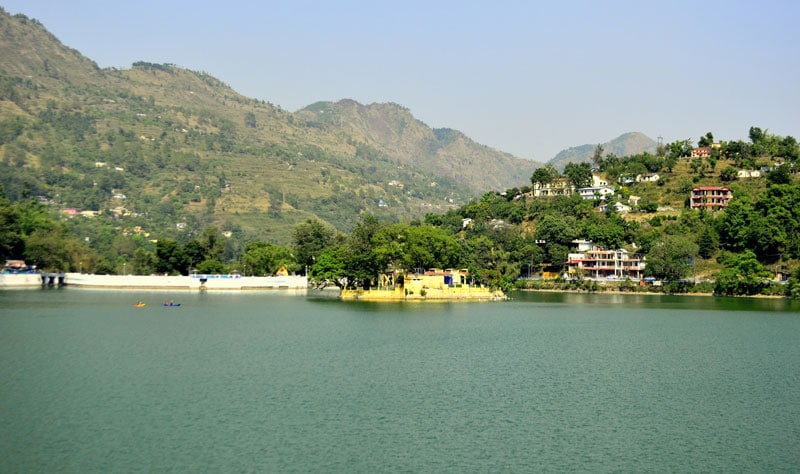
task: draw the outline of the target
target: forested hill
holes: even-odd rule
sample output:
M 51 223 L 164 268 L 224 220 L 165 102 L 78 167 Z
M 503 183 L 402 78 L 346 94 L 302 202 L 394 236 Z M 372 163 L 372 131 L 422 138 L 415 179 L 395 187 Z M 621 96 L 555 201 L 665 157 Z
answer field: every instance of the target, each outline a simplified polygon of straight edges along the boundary
M 0 183 L 9 200 L 35 196 L 50 206 L 128 215 L 139 219 L 138 224 L 148 229 L 174 232 L 179 223 L 186 233 L 210 226 L 285 243 L 292 225 L 315 216 L 341 230 L 350 229 L 360 214 L 370 213 L 389 220 L 408 220 L 432 211 L 443 211 L 487 191 L 525 185 L 538 164 L 478 144 L 455 130 L 429 128 L 403 107 L 392 104 L 363 105 L 347 100 L 334 104 L 318 103 L 293 114 L 264 101 L 244 97 L 213 76 L 171 65 L 137 62 L 129 69 L 102 69 L 78 52 L 62 44 L 38 21 L 0 10 Z
M 657 143 L 655 141 L 643 134 L 638 132 L 630 132 L 622 135 L 608 142 L 599 145 L 601 148 L 601 156 L 612 154 L 621 157 L 635 155 L 645 152 L 653 154 L 656 152 Z M 555 168 L 561 170 L 569 163 L 591 163 L 592 157 L 597 149 L 598 144 L 586 144 L 580 146 L 568 148 L 560 152 L 548 162 Z

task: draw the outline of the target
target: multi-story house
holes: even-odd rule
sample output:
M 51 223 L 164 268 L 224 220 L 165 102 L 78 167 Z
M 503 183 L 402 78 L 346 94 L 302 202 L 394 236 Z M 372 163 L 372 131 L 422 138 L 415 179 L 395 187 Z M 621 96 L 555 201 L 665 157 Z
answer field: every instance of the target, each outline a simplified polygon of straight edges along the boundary
M 542 196 L 554 196 L 563 195 L 568 196 L 572 195 L 575 189 L 569 182 L 567 178 L 557 178 L 550 182 L 544 183 L 534 183 L 533 190 L 533 195 L 537 197 Z
M 575 278 L 579 277 L 596 280 L 623 279 L 640 280 L 644 277 L 645 260 L 630 255 L 628 251 L 624 249 L 608 250 L 585 241 L 573 241 L 578 246 L 577 251 L 568 254 L 568 274 Z
M 596 174 L 592 174 L 592 186 L 577 189 L 569 181 L 566 177 L 557 178 L 550 182 L 546 183 L 534 183 L 533 190 L 533 196 L 537 197 L 542 196 L 570 196 L 576 193 L 580 194 L 585 200 L 596 199 L 598 196 L 603 197 L 608 194 L 614 194 L 614 188 L 605 180 Z
M 690 205 L 692 209 L 701 208 L 715 209 L 727 207 L 728 204 L 733 195 L 731 190 L 727 187 L 707 186 L 694 188 L 691 193 Z

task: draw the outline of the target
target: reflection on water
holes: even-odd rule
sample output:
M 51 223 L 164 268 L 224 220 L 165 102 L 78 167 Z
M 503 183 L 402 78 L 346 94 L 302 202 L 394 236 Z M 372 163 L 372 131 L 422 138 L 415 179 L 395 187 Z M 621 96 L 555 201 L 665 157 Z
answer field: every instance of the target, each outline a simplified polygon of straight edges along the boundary
M 514 299 L 520 301 L 562 303 L 581 305 L 619 305 L 625 307 L 642 307 L 667 308 L 679 310 L 766 311 L 800 311 L 800 301 L 781 298 L 739 298 L 708 296 L 648 294 L 636 293 L 632 294 L 610 293 L 567 293 L 545 292 L 530 292 L 518 291 L 511 294 Z

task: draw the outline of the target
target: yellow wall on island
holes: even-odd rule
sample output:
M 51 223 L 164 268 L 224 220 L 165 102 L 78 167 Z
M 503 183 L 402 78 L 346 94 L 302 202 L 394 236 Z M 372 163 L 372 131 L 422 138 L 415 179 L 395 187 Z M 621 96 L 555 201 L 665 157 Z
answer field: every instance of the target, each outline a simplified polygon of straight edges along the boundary
M 501 290 L 493 290 L 483 287 L 476 287 L 464 286 L 462 287 L 427 288 L 420 287 L 416 290 L 409 287 L 383 290 L 379 289 L 373 290 L 342 290 L 339 297 L 344 300 L 386 301 L 425 300 L 503 300 L 507 298 Z

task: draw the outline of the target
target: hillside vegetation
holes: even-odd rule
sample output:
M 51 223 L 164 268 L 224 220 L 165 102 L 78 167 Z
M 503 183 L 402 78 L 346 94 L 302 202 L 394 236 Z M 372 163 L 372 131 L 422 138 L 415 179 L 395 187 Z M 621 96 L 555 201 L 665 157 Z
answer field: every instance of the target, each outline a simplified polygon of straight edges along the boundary
M 524 184 L 537 163 L 519 159 L 478 144 L 453 130 L 433 130 L 415 119 L 407 109 L 394 104 L 363 105 L 347 100 L 334 104 L 316 104 L 293 114 L 269 103 L 244 97 L 216 78 L 168 64 L 137 62 L 128 70 L 102 69 L 73 49 L 64 46 L 36 20 L 0 11 L 0 182 L 11 201 L 34 196 L 51 206 L 133 218 L 133 225 L 181 239 L 210 225 L 253 238 L 288 242 L 291 226 L 313 216 L 340 230 L 350 229 L 362 213 L 373 213 L 391 221 L 407 220 L 466 201 L 486 189 Z

